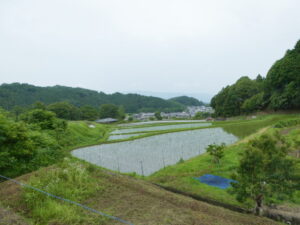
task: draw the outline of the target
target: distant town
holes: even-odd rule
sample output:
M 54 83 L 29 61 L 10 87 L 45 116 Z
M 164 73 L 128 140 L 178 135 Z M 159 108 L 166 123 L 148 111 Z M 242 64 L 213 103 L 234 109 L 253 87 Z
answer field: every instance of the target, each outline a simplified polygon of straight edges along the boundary
M 188 106 L 186 110 L 182 112 L 172 112 L 168 113 L 164 112 L 161 112 L 161 117 L 164 119 L 174 119 L 172 118 L 179 119 L 190 119 L 194 117 L 199 112 L 207 113 L 211 114 L 214 113 L 214 109 L 212 107 L 206 106 Z M 143 121 L 148 120 L 155 117 L 155 113 L 151 112 L 140 112 L 142 113 L 134 114 L 132 116 L 134 120 L 141 120 Z

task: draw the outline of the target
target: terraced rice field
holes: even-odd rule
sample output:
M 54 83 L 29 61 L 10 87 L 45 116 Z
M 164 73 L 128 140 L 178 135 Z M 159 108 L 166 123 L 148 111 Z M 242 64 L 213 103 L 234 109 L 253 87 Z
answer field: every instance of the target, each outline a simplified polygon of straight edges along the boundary
M 136 134 L 127 134 L 113 135 L 109 136 L 108 141 L 115 140 L 120 140 L 127 139 L 131 137 L 136 137 L 141 135 L 144 133 L 140 133 Z
M 150 125 L 161 124 L 166 123 L 164 124 L 173 123 L 194 123 L 205 122 L 205 120 L 162 120 L 160 121 L 151 121 L 139 122 L 133 123 L 121 124 L 118 126 L 122 127 L 135 126 L 146 125 Z
M 140 132 L 157 131 L 169 130 L 174 129 L 194 128 L 199 127 L 204 127 L 211 126 L 211 123 L 190 123 L 188 124 L 184 124 L 168 125 L 158 126 L 144 127 L 136 128 L 120 129 L 113 131 L 112 134 L 124 134 Z
M 216 143 L 219 144 L 223 142 L 230 145 L 239 139 L 231 134 L 227 133 L 221 128 L 209 128 L 207 129 L 203 129 L 171 133 L 163 134 L 135 140 L 117 143 L 94 146 L 78 149 L 73 151 L 72 154 L 77 157 L 92 163 L 109 169 L 126 173 L 134 172 L 138 174 L 147 176 L 157 171 L 166 166 L 176 164 L 181 159 L 185 160 L 205 152 L 206 147 L 210 144 Z

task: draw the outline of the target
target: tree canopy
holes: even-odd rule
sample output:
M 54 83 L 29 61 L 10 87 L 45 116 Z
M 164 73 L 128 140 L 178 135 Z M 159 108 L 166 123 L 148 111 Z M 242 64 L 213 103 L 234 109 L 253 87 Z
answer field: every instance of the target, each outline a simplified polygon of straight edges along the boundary
M 211 101 L 211 105 L 215 110 L 215 114 L 218 116 L 235 116 L 241 114 L 243 110 L 242 106 L 246 100 L 258 94 L 261 90 L 261 85 L 256 80 L 252 80 L 248 77 L 241 77 L 235 84 L 226 87 L 221 90 L 217 95 L 213 97 Z
M 260 74 L 253 81 L 247 77 L 241 77 L 235 84 L 225 87 L 216 95 L 211 99 L 211 104 L 215 111 L 216 116 L 224 116 L 226 117 L 239 115 L 243 113 L 249 113 L 268 108 L 269 109 L 277 110 L 296 109 L 300 109 L 300 39 L 293 50 L 288 50 L 283 58 L 275 62 L 268 72 L 266 78 L 263 78 Z
M 297 185 L 296 170 L 296 166 L 295 161 L 288 157 L 288 152 L 289 146 L 282 136 L 277 133 L 275 135 L 267 134 L 251 141 L 250 142 L 244 151 L 235 175 L 234 179 L 238 181 L 237 183 L 232 183 L 233 191 L 236 195 L 237 200 L 242 202 L 250 199 L 256 202 L 256 213 L 260 214 L 263 206 L 263 202 L 271 203 L 272 201 L 281 200 L 291 197 L 296 188 L 299 183 Z
M 16 121 L 9 117 L 9 114 L 4 111 L 0 110 L 0 168 L 1 174 L 13 177 L 36 169 L 42 166 L 46 166 L 53 163 L 64 156 L 60 146 L 59 139 L 65 132 L 67 128 L 67 124 L 64 120 L 58 119 L 55 115 L 55 113 L 41 109 L 34 109 L 24 113 L 20 117 L 21 121 Z
M 117 118 L 118 116 L 118 107 L 116 105 L 112 104 L 104 104 L 100 106 L 100 110 L 99 114 L 101 119 L 104 118 Z
M 137 94 L 123 94 L 119 93 L 109 94 L 81 88 L 74 88 L 62 86 L 44 87 L 40 87 L 28 84 L 13 83 L 11 84 L 4 84 L 0 85 L 0 106 L 7 110 L 12 110 L 15 106 L 28 107 L 38 101 L 39 101 L 47 105 L 59 102 L 61 103 L 55 106 L 56 110 L 60 106 L 66 106 L 66 102 L 78 107 L 80 107 L 88 105 L 94 107 L 98 107 L 103 104 L 114 104 L 118 106 L 123 105 L 126 112 L 130 113 L 141 112 L 153 112 L 158 111 L 171 112 L 184 110 L 185 105 L 169 100 L 165 100 L 157 97 L 145 96 Z
M 178 96 L 180 97 L 175 97 L 168 100 L 173 101 L 186 106 L 202 106 L 206 104 L 202 102 L 195 98 L 186 96 Z
M 288 50 L 283 58 L 275 62 L 267 74 L 266 79 L 266 88 L 270 103 L 270 107 L 274 109 L 300 109 L 300 39 L 293 50 Z

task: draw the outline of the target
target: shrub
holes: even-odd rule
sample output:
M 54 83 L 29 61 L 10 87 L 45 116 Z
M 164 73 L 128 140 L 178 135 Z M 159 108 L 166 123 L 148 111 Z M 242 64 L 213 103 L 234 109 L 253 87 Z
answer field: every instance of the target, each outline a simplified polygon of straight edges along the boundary
M 211 144 L 213 145 L 208 145 L 207 149 L 206 150 L 213 158 L 212 162 L 219 164 L 221 157 L 222 159 L 224 155 L 224 151 L 225 145 L 223 142 L 221 145 Z

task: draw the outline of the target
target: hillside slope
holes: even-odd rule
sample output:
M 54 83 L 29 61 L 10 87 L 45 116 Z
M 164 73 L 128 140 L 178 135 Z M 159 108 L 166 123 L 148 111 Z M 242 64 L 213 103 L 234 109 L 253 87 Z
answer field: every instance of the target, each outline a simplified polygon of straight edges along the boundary
M 278 223 L 271 220 L 250 215 L 237 213 L 223 208 L 214 206 L 166 191 L 150 183 L 130 177 L 109 172 L 83 163 L 76 160 L 76 167 L 84 167 L 92 180 L 87 182 L 92 182 L 89 187 L 85 187 L 84 190 L 89 190 L 92 186 L 92 192 L 89 196 L 81 197 L 78 201 L 93 208 L 119 217 L 136 225 L 140 224 L 147 225 L 162 225 L 166 224 L 179 225 L 242 225 L 274 225 Z M 66 203 L 41 196 L 34 192 L 22 191 L 20 187 L 14 183 L 10 182 L 0 183 L 0 200 L 4 205 L 9 206 L 17 212 L 23 212 L 23 215 L 32 220 L 36 224 L 91 224 L 121 224 L 120 222 L 109 220 Z M 71 181 L 59 174 L 68 168 L 57 165 L 57 166 L 41 170 L 31 174 L 25 175 L 17 179 L 27 183 L 36 179 L 40 185 L 50 174 L 54 171 L 65 185 Z M 69 190 L 57 190 L 61 192 L 77 193 L 76 196 L 80 196 L 76 189 L 76 185 L 69 185 Z M 44 189 L 54 185 L 61 185 L 57 180 L 49 179 Z M 30 201 L 33 197 L 33 195 L 37 195 L 34 202 L 35 207 L 30 206 Z M 24 200 L 24 196 L 27 196 L 27 201 Z M 55 209 L 63 209 L 58 211 Z
M 245 76 L 240 78 L 233 84 L 222 88 L 211 100 L 211 105 L 215 110 L 215 114 L 218 116 L 228 117 L 251 113 L 267 109 L 276 110 L 300 110 L 300 88 L 299 90 L 300 82 L 300 39 L 292 50 L 287 50 L 284 56 L 275 62 L 269 70 L 265 78 L 260 75 L 258 75 L 255 80 Z
M 205 105 L 204 103 L 195 98 L 186 96 L 178 96 L 180 97 L 175 97 L 168 100 L 170 100 L 186 106 L 201 106 Z
M 63 101 L 67 101 L 77 106 L 92 105 L 90 106 L 98 107 L 102 104 L 111 103 L 118 105 L 124 105 L 126 112 L 151 111 L 161 110 L 159 111 L 180 111 L 184 109 L 184 105 L 177 102 L 166 100 L 156 97 L 146 96 L 135 94 L 120 94 L 122 93 L 107 94 L 87 89 L 61 86 L 45 87 L 40 87 L 28 84 L 13 83 L 11 84 L 4 84 L 0 85 L 0 107 L 2 107 L 9 110 L 16 106 L 28 106 L 38 101 L 40 101 L 46 104 Z

